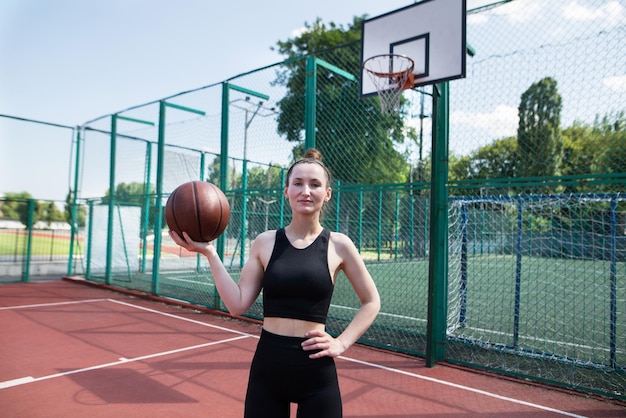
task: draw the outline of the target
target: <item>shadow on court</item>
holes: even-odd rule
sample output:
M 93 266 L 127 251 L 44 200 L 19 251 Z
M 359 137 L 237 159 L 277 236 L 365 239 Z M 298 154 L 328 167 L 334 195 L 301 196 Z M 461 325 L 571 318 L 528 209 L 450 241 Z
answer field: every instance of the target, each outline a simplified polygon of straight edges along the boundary
M 154 417 L 241 417 L 249 368 L 260 331 L 259 324 L 239 320 L 92 286 L 86 286 L 71 280 L 48 280 L 43 282 L 2 284 L 0 288 L 0 402 L 3 416 L 46 417 L 109 417 L 113 416 Z M 618 404 L 441 365 L 426 369 L 423 359 L 356 345 L 337 360 L 345 417 L 501 417 L 546 417 L 569 416 L 610 417 L 626 416 L 626 408 Z

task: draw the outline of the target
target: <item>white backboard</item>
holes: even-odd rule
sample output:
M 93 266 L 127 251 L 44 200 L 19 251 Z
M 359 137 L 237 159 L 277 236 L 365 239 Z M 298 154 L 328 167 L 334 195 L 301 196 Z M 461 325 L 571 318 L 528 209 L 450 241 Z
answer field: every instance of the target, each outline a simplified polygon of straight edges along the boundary
M 363 21 L 362 33 L 361 64 L 369 57 L 382 54 L 397 54 L 409 56 L 414 62 L 414 79 L 415 87 L 465 77 L 466 57 L 466 0 L 423 0 L 421 2 Z M 361 98 L 378 94 L 376 87 L 362 67 L 360 76 L 361 88 Z

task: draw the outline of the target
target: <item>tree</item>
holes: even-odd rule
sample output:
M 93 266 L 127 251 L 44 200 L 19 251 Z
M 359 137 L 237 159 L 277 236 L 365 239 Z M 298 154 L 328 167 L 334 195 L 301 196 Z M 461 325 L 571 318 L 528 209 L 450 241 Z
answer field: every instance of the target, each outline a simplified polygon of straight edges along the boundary
M 212 162 L 207 168 L 207 175 L 206 179 L 210 182 L 214 184 L 219 187 L 220 185 L 220 178 L 221 174 L 220 167 L 220 155 L 216 155 Z M 228 167 L 228 178 L 229 184 L 227 184 L 227 189 L 233 190 L 241 187 L 241 175 L 236 173 L 235 168 Z
M 514 177 L 516 170 L 517 141 L 515 137 L 508 137 L 496 140 L 474 151 L 468 156 L 463 157 L 450 161 L 450 180 L 508 178 Z
M 5 219 L 19 220 L 23 225 L 28 225 L 29 205 L 29 201 L 32 200 L 32 195 L 27 192 L 23 192 L 19 193 L 6 193 L 0 209 Z M 37 223 L 40 204 L 36 201 L 33 216 L 33 225 L 36 221 Z
M 600 139 L 594 132 L 593 127 L 586 125 L 576 120 L 573 125 L 563 130 L 562 136 L 563 140 L 563 156 L 562 175 L 576 175 L 589 174 L 593 173 L 596 156 Z
M 155 189 L 153 185 L 136 182 L 130 183 L 119 183 L 116 188 L 115 195 L 115 204 L 137 206 L 141 207 L 141 219 L 144 219 L 147 209 L 150 213 L 148 229 L 151 229 L 154 224 L 154 220 L 155 210 L 154 205 L 155 201 L 154 197 Z M 110 189 L 106 189 L 105 196 L 102 200 L 102 204 L 107 204 L 110 196 Z M 146 196 L 150 196 L 149 201 L 146 203 Z
M 6 193 L 0 205 L 0 210 L 3 218 L 8 219 L 18 220 L 27 227 L 30 207 L 30 203 L 33 199 L 31 194 L 26 191 L 21 193 Z M 49 225 L 53 222 L 64 221 L 64 215 L 53 201 L 38 201 L 34 200 L 34 209 L 32 223 L 33 225 L 40 220 L 45 222 Z
M 405 158 L 394 146 L 405 141 L 402 115 L 382 116 L 375 100 L 363 100 L 359 98 L 359 83 L 349 81 L 327 69 L 319 67 L 316 98 L 317 109 L 316 146 L 324 157 L 324 162 L 331 168 L 334 178 L 345 183 L 371 184 L 403 182 L 410 171 Z M 289 59 L 284 65 L 284 69 L 278 73 L 275 83 L 287 87 L 287 94 L 277 103 L 281 111 L 278 118 L 278 131 L 291 142 L 301 142 L 304 130 L 306 64 L 304 56 L 313 55 L 354 75 L 360 74 L 360 48 L 361 24 L 364 18 L 355 17 L 351 25 L 346 28 L 331 22 L 327 26 L 318 18 L 312 25 L 305 23 L 305 30 L 300 36 L 277 42 L 277 51 Z M 303 154 L 302 144 L 293 148 L 296 157 Z
M 281 183 L 281 168 L 277 166 L 270 166 L 266 168 L 259 166 L 255 166 L 248 169 L 248 189 L 257 189 L 280 188 L 280 190 L 285 185 Z
M 116 203 L 128 205 L 128 204 L 140 206 L 144 204 L 146 194 L 150 194 L 154 193 L 153 187 L 149 184 L 146 191 L 144 183 L 138 182 L 132 182 L 130 183 L 119 183 L 116 188 L 115 195 L 115 199 Z M 104 199 L 101 201 L 106 204 L 110 195 L 110 190 L 106 190 Z
M 522 95 L 519 107 L 519 121 L 517 139 L 518 143 L 517 168 L 519 177 L 539 177 L 560 175 L 563 148 L 560 125 L 560 116 L 562 105 L 562 100 L 557 88 L 557 81 L 550 77 L 546 77 L 530 86 Z
M 595 162 L 597 173 L 622 173 L 626 172 L 626 118 L 623 111 L 614 116 L 614 120 L 608 115 L 595 122 L 593 132 L 599 136 L 598 146 L 596 147 L 598 154 Z
M 73 192 L 70 190 L 67 195 L 65 200 L 64 213 L 64 217 L 65 221 L 71 225 L 72 220 L 71 211 L 73 200 Z M 83 205 L 77 205 L 76 217 L 75 221 L 77 227 L 84 227 L 86 223 L 86 207 Z
M 54 202 L 47 202 L 49 203 L 39 205 L 39 209 L 40 209 L 38 218 L 46 222 L 50 226 L 53 222 L 57 222 L 64 221 L 64 216 L 63 214 Z
M 573 125 L 563 130 L 564 156 L 562 170 L 562 175 L 578 175 L 601 174 L 622 173 L 626 172 L 626 119 L 624 113 L 620 112 L 615 115 L 606 115 L 601 118 L 597 116 L 592 126 L 576 120 Z M 592 186 L 582 183 L 565 188 L 569 192 L 583 192 L 597 190 L 597 186 Z

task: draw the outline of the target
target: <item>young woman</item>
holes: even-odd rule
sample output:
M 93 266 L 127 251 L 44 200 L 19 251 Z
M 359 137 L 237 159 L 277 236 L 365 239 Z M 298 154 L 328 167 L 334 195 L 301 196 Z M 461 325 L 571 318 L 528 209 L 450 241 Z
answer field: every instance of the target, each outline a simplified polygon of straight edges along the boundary
M 330 173 L 316 150 L 312 149 L 290 167 L 284 192 L 292 211 L 292 222 L 284 228 L 262 232 L 254 241 L 237 283 L 231 278 L 212 245 L 192 241 L 185 232 L 182 238 L 174 232 L 169 233 L 177 244 L 191 251 L 201 253 L 208 259 L 217 289 L 230 314 L 240 315 L 247 311 L 263 290 L 264 320 L 260 338 L 251 366 L 245 405 L 245 417 L 289 417 L 291 403 L 298 403 L 298 417 L 333 418 L 342 416 L 342 406 L 334 358 L 342 354 L 363 335 L 373 322 L 380 308 L 379 294 L 371 277 L 353 242 L 344 234 L 329 231 L 320 225 L 320 214 L 323 207 L 331 198 Z M 335 339 L 324 330 L 335 281 L 340 270 L 344 272 L 361 302 L 361 306 L 347 327 Z

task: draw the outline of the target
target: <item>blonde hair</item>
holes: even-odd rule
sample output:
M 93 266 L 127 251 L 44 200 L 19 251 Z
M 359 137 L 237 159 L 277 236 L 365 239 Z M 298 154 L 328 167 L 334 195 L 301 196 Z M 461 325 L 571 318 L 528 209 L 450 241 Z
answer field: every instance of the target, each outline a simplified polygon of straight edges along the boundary
M 306 149 L 304 156 L 300 159 L 294 162 L 289 169 L 286 177 L 287 185 L 289 184 L 289 180 L 292 173 L 294 167 L 299 164 L 316 164 L 320 165 L 323 169 L 325 173 L 327 183 L 326 187 L 330 187 L 331 180 L 331 176 L 330 171 L 325 165 L 322 161 L 322 155 L 318 150 L 314 148 Z

